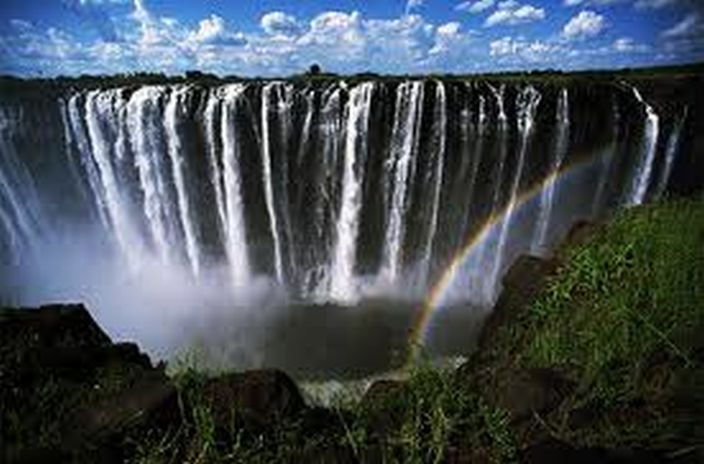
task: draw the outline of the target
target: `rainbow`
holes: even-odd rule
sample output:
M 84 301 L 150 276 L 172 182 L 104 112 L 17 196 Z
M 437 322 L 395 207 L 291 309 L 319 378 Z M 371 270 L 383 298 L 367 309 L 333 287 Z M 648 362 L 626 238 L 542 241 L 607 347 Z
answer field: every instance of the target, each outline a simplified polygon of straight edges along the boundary
M 566 175 L 595 160 L 593 157 L 576 159 L 572 164 L 563 166 L 560 170 L 553 172 L 540 182 L 532 186 L 502 209 L 489 216 L 479 229 L 472 234 L 468 238 L 454 255 L 450 262 L 440 275 L 434 285 L 430 288 L 414 318 L 408 335 L 408 364 L 413 363 L 417 358 L 420 350 L 424 345 L 429 332 L 431 322 L 434 315 L 442 306 L 443 299 L 459 271 L 476 245 L 486 239 L 494 227 L 500 224 L 509 208 L 521 208 L 549 185 L 557 182 Z

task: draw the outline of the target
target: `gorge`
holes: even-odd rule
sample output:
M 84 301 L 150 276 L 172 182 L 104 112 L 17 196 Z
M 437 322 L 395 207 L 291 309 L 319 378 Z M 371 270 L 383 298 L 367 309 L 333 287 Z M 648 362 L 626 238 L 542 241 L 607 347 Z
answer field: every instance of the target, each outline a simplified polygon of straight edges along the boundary
M 468 352 L 470 335 L 498 296 L 502 274 L 519 254 L 546 255 L 575 221 L 599 219 L 613 211 L 696 189 L 704 183 L 702 74 L 645 74 L 404 78 L 325 77 L 282 80 L 201 80 L 163 79 L 162 83 L 114 80 L 6 81 L 0 96 L 0 299 L 24 307 L 57 300 L 85 301 L 97 311 L 96 317 L 113 336 L 136 339 L 153 353 L 166 355 L 197 338 L 229 364 L 244 367 L 270 365 L 317 374 L 335 364 L 360 375 L 388 368 L 393 350 L 405 347 L 409 330 L 440 355 Z M 325 363 L 310 352 L 329 349 Z M 344 354 L 353 345 L 358 354 Z

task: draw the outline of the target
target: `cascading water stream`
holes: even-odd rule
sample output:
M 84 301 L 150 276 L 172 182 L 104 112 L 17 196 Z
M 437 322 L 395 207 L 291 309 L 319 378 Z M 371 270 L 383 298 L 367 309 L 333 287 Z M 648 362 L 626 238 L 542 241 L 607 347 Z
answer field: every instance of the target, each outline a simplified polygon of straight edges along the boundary
M 237 111 L 243 97 L 245 86 L 238 84 L 234 84 L 225 88 L 223 92 L 221 127 L 223 178 L 224 182 L 224 201 L 220 200 L 225 204 L 225 230 L 226 252 L 234 286 L 240 288 L 247 284 L 250 278 L 250 266 L 247 248 L 247 239 L 245 231 L 244 211 L 242 196 L 242 183 L 240 173 L 240 151 L 237 144 L 238 125 L 237 120 Z
M 130 216 L 129 211 L 119 185 L 112 160 L 113 153 L 113 146 L 110 140 L 115 140 L 116 129 L 114 125 L 116 120 L 112 105 L 116 91 L 115 89 L 103 92 L 97 90 L 91 91 L 86 95 L 85 107 L 86 123 L 91 144 L 90 154 L 97 168 L 102 188 L 105 195 L 105 204 L 118 243 L 130 267 L 134 270 L 140 269 L 144 247 Z
M 10 249 L 13 254 L 26 250 L 31 250 L 39 241 L 46 228 L 42 223 L 42 214 L 36 192 L 36 188 L 30 174 L 23 167 L 17 157 L 16 149 L 8 137 L 2 135 L 0 142 L 0 159 L 3 169 L 0 169 L 0 219 L 9 235 Z M 4 111 L 0 115 L 0 133 L 3 134 L 10 130 L 11 123 Z M 18 259 L 16 255 L 11 257 L 13 260 Z
M 542 96 L 533 86 L 527 86 L 518 94 L 516 103 L 517 111 L 517 126 L 521 137 L 517 164 L 513 180 L 510 188 L 508 204 L 504 213 L 498 239 L 494 260 L 493 268 L 490 275 L 491 289 L 496 291 L 502 267 L 506 259 L 506 246 L 511 223 L 515 211 L 516 203 L 531 135 L 533 134 L 535 115 Z
M 643 140 L 642 145 L 642 155 L 634 179 L 632 190 L 627 205 L 639 205 L 643 203 L 649 188 L 658 141 L 659 131 L 659 117 L 654 110 L 653 107 L 646 102 L 636 87 L 631 88 L 636 98 L 644 107 L 646 112 L 646 116 Z
M 495 165 L 493 179 L 493 187 L 491 195 L 491 207 L 490 216 L 496 215 L 500 207 L 500 199 L 506 161 L 508 154 L 508 145 L 507 147 L 509 129 L 504 97 L 505 87 L 503 83 L 499 88 L 486 84 L 495 99 L 498 110 L 497 121 L 498 119 L 499 158 Z M 474 298 L 479 301 L 490 302 L 493 296 L 495 284 L 493 277 L 493 270 L 500 258 L 500 251 L 499 244 L 495 245 L 493 257 L 488 251 L 488 241 L 481 242 L 477 257 L 478 265 L 470 286 L 476 295 Z M 483 269 L 492 269 L 489 274 L 490 278 L 486 278 Z
M 362 197 L 362 180 L 364 173 L 364 166 L 367 153 L 367 139 L 372 94 L 375 87 L 373 83 L 364 83 L 352 89 L 349 94 L 344 155 L 344 168 L 342 180 L 342 195 L 340 211 L 336 228 L 336 241 L 331 268 L 331 284 L 330 295 L 334 300 L 346 302 L 354 301 L 358 294 L 355 287 L 354 270 L 357 240 L 359 228 L 359 219 Z
M 421 123 L 424 82 L 407 82 L 400 85 L 397 90 L 396 103 L 396 112 L 391 139 L 391 151 L 389 161 L 394 164 L 390 166 L 393 176 L 393 189 L 390 198 L 388 223 L 386 228 L 382 266 L 380 273 L 382 281 L 387 284 L 396 284 L 399 276 L 402 264 L 402 248 L 405 235 L 404 219 L 407 206 L 407 193 L 413 174 L 413 166 L 417 149 Z
M 569 113 L 569 95 L 567 89 L 562 89 L 559 97 L 556 116 L 556 121 L 557 131 L 553 153 L 554 158 L 550 167 L 550 175 L 555 176 L 560 170 L 567 154 L 569 142 L 569 130 L 570 126 Z M 556 184 L 556 177 L 551 180 L 546 188 L 544 188 L 541 194 L 538 219 L 533 241 L 531 247 L 531 253 L 538 254 L 544 253 L 546 245 L 547 234 L 554 200 Z
M 433 130 L 433 136 L 436 143 L 433 155 L 434 170 L 430 171 L 430 182 L 432 193 L 430 200 L 431 208 L 429 212 L 429 221 L 428 232 L 421 257 L 421 271 L 417 284 L 419 288 L 424 288 L 427 284 L 430 271 L 433 247 L 435 241 L 440 206 L 440 196 L 443 183 L 443 168 L 445 160 L 447 124 L 447 101 L 445 85 L 441 82 L 436 81 L 435 107 L 433 113 L 433 119 L 435 123 Z
M 165 148 L 162 138 L 161 122 L 163 117 L 160 105 L 166 90 L 162 87 L 151 86 L 138 89 L 131 97 L 127 105 L 127 117 L 130 130 L 132 149 L 134 153 L 134 164 L 138 172 L 138 177 L 144 200 L 143 208 L 147 226 L 150 232 L 153 245 L 162 263 L 169 264 L 175 261 L 174 250 L 179 248 L 176 233 L 177 227 L 164 173 L 166 169 L 164 156 Z
M 274 250 L 274 268 L 276 280 L 280 283 L 284 283 L 283 254 L 278 221 L 277 211 L 275 206 L 274 189 L 272 178 L 271 136 L 270 123 L 269 119 L 270 109 L 271 94 L 281 83 L 274 82 L 266 85 L 262 88 L 261 118 L 263 179 L 266 204 L 269 218 Z
M 656 189 L 655 198 L 660 198 L 664 194 L 671 176 L 674 163 L 679 148 L 681 132 L 688 115 L 688 107 L 685 107 L 683 114 L 678 120 L 673 128 L 667 143 L 665 154 L 665 164 Z
M 227 218 L 224 192 L 222 159 L 218 155 L 220 146 L 217 134 L 222 132 L 223 106 L 222 100 L 224 96 L 221 87 L 210 91 L 208 95 L 203 122 L 205 131 L 206 151 L 208 159 L 210 174 L 210 181 L 213 187 L 218 217 L 219 234 L 221 239 L 227 238 Z
M 183 106 L 189 87 L 177 87 L 171 89 L 166 106 L 164 123 L 167 135 L 167 143 L 177 197 L 180 223 L 184 234 L 188 261 L 193 274 L 197 278 L 201 271 L 201 252 L 199 248 L 196 224 L 195 213 L 192 209 L 187 188 L 187 179 L 188 175 L 183 143 L 181 137 L 178 125 L 184 110 Z

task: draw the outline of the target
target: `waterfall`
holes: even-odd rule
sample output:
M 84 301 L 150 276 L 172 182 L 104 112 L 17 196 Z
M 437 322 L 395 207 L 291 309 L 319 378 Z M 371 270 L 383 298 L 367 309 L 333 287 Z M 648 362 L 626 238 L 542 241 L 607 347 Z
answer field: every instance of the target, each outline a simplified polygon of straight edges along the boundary
M 76 184 L 81 195 L 81 199 L 89 203 L 91 198 L 85 187 L 80 171 L 80 168 L 73 155 L 73 148 L 75 141 L 71 131 L 70 114 L 69 116 L 68 102 L 62 98 L 59 101 L 59 108 L 61 119 L 61 125 L 63 129 L 63 134 L 65 146 L 65 158 L 69 168 L 72 178 L 72 182 Z
M 460 246 L 465 239 L 469 223 L 474 219 L 469 215 L 473 212 L 472 207 L 476 197 L 476 193 L 477 179 L 484 149 L 485 137 L 487 129 L 488 118 L 486 108 L 487 104 L 486 99 L 483 95 L 478 95 L 478 111 L 476 124 L 473 131 L 474 141 L 471 151 L 467 148 L 462 157 L 471 159 L 471 169 L 470 176 L 466 191 L 463 197 L 466 198 L 467 205 L 464 211 L 462 211 L 462 216 L 458 230 L 458 236 L 459 240 L 456 246 Z M 470 282 L 470 286 L 476 287 L 476 283 Z M 467 129 L 463 127 L 463 133 Z M 468 136 L 464 133 L 463 138 Z M 464 172 L 461 173 L 462 177 L 464 177 Z M 469 140 L 466 145 L 469 146 Z M 468 84 L 468 89 L 471 88 Z
M 350 92 L 348 105 L 344 155 L 344 167 L 342 181 L 342 197 L 340 211 L 336 228 L 336 241 L 331 268 L 331 297 L 336 300 L 345 301 L 353 301 L 357 294 L 354 284 L 354 268 L 362 195 L 361 187 L 367 148 L 367 137 L 372 94 L 374 87 L 374 83 L 365 83 L 353 88 Z
M 69 127 L 67 131 L 76 145 L 80 159 L 80 164 L 86 173 L 88 184 L 92 193 L 92 197 L 94 201 L 96 210 L 103 226 L 106 231 L 111 229 L 110 223 L 108 217 L 108 211 L 105 202 L 105 194 L 99 179 L 98 169 L 93 160 L 91 152 L 92 148 L 85 129 L 83 116 L 81 113 L 81 105 L 80 100 L 84 97 L 78 93 L 71 96 L 68 102 L 68 119 Z
M 656 189 L 655 198 L 661 198 L 666 189 L 671 176 L 675 158 L 678 150 L 681 132 L 688 114 L 688 107 L 685 107 L 683 114 L 678 120 L 673 128 L 667 143 L 665 155 L 665 164 Z
M 227 236 L 226 230 L 227 226 L 227 219 L 223 181 L 223 172 L 222 160 L 218 156 L 218 150 L 219 148 L 217 134 L 222 132 L 222 105 L 223 93 L 219 87 L 218 89 L 214 89 L 209 92 L 204 113 L 203 121 L 205 133 L 206 152 L 208 160 L 210 175 L 210 181 L 213 188 L 215 198 L 220 239 L 226 240 Z
M 7 241 L 12 261 L 20 260 L 22 250 L 32 250 L 39 241 L 46 227 L 42 227 L 42 213 L 36 192 L 36 188 L 30 174 L 19 161 L 16 148 L 9 136 L 14 126 L 19 126 L 21 115 L 15 115 L 16 125 L 11 120 L 4 110 L 0 115 L 0 180 L 0 220 L 9 235 Z
M 315 97 L 315 91 L 308 91 L 305 98 L 305 104 L 306 108 L 300 144 L 296 162 L 297 167 L 300 169 L 302 165 L 305 154 L 310 142 L 311 136 L 311 130 L 313 122 L 313 117 L 315 109 L 314 101 Z
M 516 84 L 509 80 L 436 79 L 347 81 L 326 79 L 280 81 L 206 81 L 190 84 L 168 81 L 145 85 L 57 86 L 48 91 L 0 95 L 0 276 L 14 275 L 12 266 L 30 266 L 47 249 L 59 256 L 58 244 L 82 242 L 107 268 L 125 269 L 127 276 L 141 278 L 156 265 L 186 286 L 227 285 L 238 298 L 269 283 L 301 301 L 354 303 L 371 297 L 416 298 L 433 286 L 450 262 L 458 277 L 457 298 L 477 304 L 491 304 L 503 272 L 518 253 L 546 253 L 550 240 L 577 218 L 595 216 L 623 204 L 633 205 L 664 194 L 691 161 L 681 150 L 693 146 L 685 127 L 698 123 L 699 111 L 691 103 L 674 97 L 661 116 L 654 112 L 662 100 L 645 101 L 638 89 L 597 82 L 585 86 L 580 79 L 556 89 L 542 82 Z M 535 184 L 545 187 L 532 197 Z M 594 104 L 584 109 L 588 95 Z M 623 108 L 644 108 L 629 113 Z
M 501 85 L 498 89 L 490 84 L 486 84 L 495 99 L 498 110 L 497 120 L 498 122 L 499 158 L 495 165 L 493 180 L 493 188 L 491 192 L 491 207 L 490 216 L 492 217 L 498 213 L 500 208 L 501 190 L 508 151 L 508 138 L 509 128 L 504 99 L 505 85 Z M 479 293 L 474 298 L 488 303 L 492 300 L 495 286 L 494 273 L 499 271 L 497 267 L 501 256 L 501 252 L 498 242 L 495 246 L 493 256 L 488 253 L 488 239 L 481 242 L 477 257 L 479 264 L 474 272 L 475 280 L 469 284 L 471 289 Z M 487 268 L 491 271 L 487 274 L 481 274 Z M 488 274 L 490 278 L 485 278 Z
M 201 266 L 201 257 L 198 242 L 195 214 L 192 210 L 187 188 L 187 163 L 185 157 L 184 148 L 179 129 L 179 123 L 182 119 L 184 110 L 183 105 L 183 99 L 187 97 L 188 87 L 176 87 L 171 89 L 164 113 L 164 121 L 167 138 L 168 154 L 170 159 L 176 192 L 180 223 L 184 234 L 188 262 L 195 277 L 200 274 Z
M 137 170 L 140 188 L 143 194 L 143 211 L 155 251 L 164 265 L 174 262 L 173 254 L 178 245 L 176 232 L 177 226 L 172 208 L 167 182 L 164 176 L 165 172 L 164 146 L 161 129 L 163 116 L 160 105 L 165 89 L 161 87 L 152 86 L 139 89 L 131 96 L 127 106 L 127 115 L 135 166 Z
M 241 156 L 237 143 L 238 130 L 237 115 L 238 106 L 241 102 L 245 87 L 239 84 L 233 84 L 224 89 L 221 121 L 223 177 L 224 181 L 225 205 L 225 231 L 226 251 L 234 285 L 239 288 L 245 285 L 250 277 L 250 267 L 247 249 L 247 240 L 245 228 L 240 171 L 239 165 Z
M 657 149 L 659 130 L 659 117 L 654 110 L 643 98 L 637 88 L 633 87 L 632 90 L 637 100 L 644 106 L 646 113 L 645 127 L 642 145 L 642 150 L 641 159 L 637 167 L 630 196 L 629 195 L 628 205 L 641 205 L 645 199 L 650 183 L 654 161 Z
M 506 247 L 510 226 L 516 206 L 516 202 L 523 171 L 530 138 L 533 132 L 535 114 L 541 99 L 540 93 L 533 86 L 527 86 L 518 94 L 516 102 L 517 112 L 517 127 L 521 137 L 517 165 L 510 189 L 508 204 L 504 213 L 499 234 L 490 281 L 492 285 L 492 289 L 496 290 L 501 270 L 506 258 Z
M 407 191 L 413 175 L 413 165 L 418 144 L 422 114 L 423 92 L 424 87 L 423 82 L 407 82 L 400 85 L 397 90 L 394 123 L 391 138 L 390 162 L 393 175 L 393 188 L 389 206 L 389 216 L 385 234 L 383 257 L 380 275 L 383 282 L 395 284 L 398 277 L 402 263 L 402 248 L 405 235 L 404 221 L 407 204 Z
M 601 160 L 600 173 L 591 208 L 591 217 L 595 218 L 602 210 L 608 182 L 612 175 L 613 163 L 619 147 L 621 137 L 621 131 L 620 127 L 622 118 L 620 109 L 617 99 L 612 98 L 612 122 L 611 141 L 606 153 L 601 154 Z
M 277 213 L 276 202 L 274 195 L 274 187 L 272 174 L 271 141 L 272 134 L 271 127 L 269 120 L 270 108 L 272 97 L 272 92 L 277 91 L 283 84 L 279 82 L 271 82 L 262 89 L 262 162 L 263 167 L 262 171 L 264 186 L 264 195 L 266 202 L 266 208 L 269 215 L 269 222 L 271 229 L 271 235 L 274 242 L 274 271 L 276 276 L 276 280 L 280 283 L 284 283 L 284 268 L 283 245 L 279 228 L 279 217 Z
M 130 267 L 135 270 L 140 267 L 144 248 L 131 217 L 126 201 L 121 192 L 114 166 L 112 159 L 114 148 L 111 141 L 116 139 L 116 121 L 113 105 L 116 90 L 104 91 L 94 90 L 87 94 L 85 104 L 86 123 L 91 144 L 90 154 L 97 168 L 101 186 L 105 196 L 105 204 L 116 239 Z
M 436 85 L 435 106 L 433 112 L 433 119 L 435 123 L 433 130 L 433 140 L 437 141 L 433 154 L 434 170 L 429 170 L 429 183 L 432 187 L 432 191 L 430 199 L 431 209 L 428 216 L 429 222 L 427 238 L 424 242 L 423 251 L 421 257 L 421 273 L 419 277 L 419 281 L 420 287 L 427 285 L 428 277 L 430 271 L 433 246 L 435 238 L 440 208 L 440 196 L 443 183 L 443 168 L 445 159 L 447 124 L 447 105 L 446 90 L 444 85 L 441 81 L 437 81 Z
M 539 208 L 539 215 L 536 228 L 531 246 L 531 252 L 535 254 L 541 254 L 545 250 L 548 227 L 552 210 L 556 185 L 556 176 L 559 172 L 567 153 L 569 141 L 569 129 L 570 125 L 569 114 L 569 100 L 567 88 L 561 90 L 560 96 L 558 102 L 555 122 L 558 129 L 553 149 L 553 159 L 550 168 L 550 175 L 554 176 L 549 181 L 547 186 L 542 189 Z

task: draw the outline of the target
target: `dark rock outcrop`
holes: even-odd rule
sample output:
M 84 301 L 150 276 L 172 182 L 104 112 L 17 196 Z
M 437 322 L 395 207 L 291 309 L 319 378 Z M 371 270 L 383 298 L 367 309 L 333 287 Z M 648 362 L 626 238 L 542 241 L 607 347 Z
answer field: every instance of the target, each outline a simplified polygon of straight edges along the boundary
M 153 367 L 149 359 L 134 343 L 113 344 L 82 305 L 56 306 L 38 308 L 0 309 L 0 422 L 0 460 L 12 462 L 60 462 L 65 461 L 122 462 L 122 442 L 128 435 L 163 425 L 176 423 L 179 419 L 176 390 L 162 370 Z
M 241 420 L 245 427 L 252 429 L 261 429 L 278 421 L 292 418 L 301 412 L 305 406 L 303 399 L 295 383 L 283 372 L 276 370 L 262 370 L 240 373 L 228 374 L 211 379 L 205 384 L 203 393 L 205 402 L 211 407 L 217 427 L 226 428 L 235 421 Z

